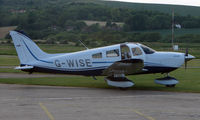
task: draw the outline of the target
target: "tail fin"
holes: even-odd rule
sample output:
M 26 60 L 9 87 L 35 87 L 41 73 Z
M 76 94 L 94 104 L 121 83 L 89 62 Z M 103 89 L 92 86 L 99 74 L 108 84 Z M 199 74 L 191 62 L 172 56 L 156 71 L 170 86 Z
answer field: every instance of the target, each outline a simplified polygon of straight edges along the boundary
M 44 61 L 41 59 L 48 57 L 49 55 L 41 50 L 33 41 L 24 34 L 21 32 L 14 31 L 10 31 L 10 34 L 14 43 L 14 45 L 16 49 L 20 62 L 20 64 L 26 64 L 31 62 L 40 61 Z

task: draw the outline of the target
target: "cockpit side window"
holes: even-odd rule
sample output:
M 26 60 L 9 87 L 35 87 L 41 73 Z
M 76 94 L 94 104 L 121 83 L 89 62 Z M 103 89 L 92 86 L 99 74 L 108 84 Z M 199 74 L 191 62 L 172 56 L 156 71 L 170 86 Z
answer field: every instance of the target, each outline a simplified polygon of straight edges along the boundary
M 152 49 L 146 46 L 142 45 L 140 45 L 143 50 L 146 54 L 151 54 L 155 53 L 155 50 Z
M 116 49 L 112 50 L 106 51 L 106 57 L 118 57 L 119 55 L 119 49 Z
M 132 50 L 133 56 L 137 56 L 142 55 L 142 52 L 140 48 L 136 47 L 134 48 L 132 48 Z
M 97 58 L 102 58 L 102 53 L 97 53 L 95 54 L 94 55 L 93 53 L 92 58 L 99 59 Z

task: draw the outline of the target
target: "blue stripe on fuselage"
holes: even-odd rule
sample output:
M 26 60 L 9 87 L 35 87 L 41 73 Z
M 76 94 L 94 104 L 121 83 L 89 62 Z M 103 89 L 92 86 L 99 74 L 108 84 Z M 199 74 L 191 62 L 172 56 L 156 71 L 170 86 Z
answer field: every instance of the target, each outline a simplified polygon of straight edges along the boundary
M 28 50 L 33 57 L 38 61 L 45 62 L 45 63 L 49 63 L 53 64 L 53 62 L 42 60 L 36 57 L 31 51 L 27 45 L 24 41 L 25 40 L 22 40 Z

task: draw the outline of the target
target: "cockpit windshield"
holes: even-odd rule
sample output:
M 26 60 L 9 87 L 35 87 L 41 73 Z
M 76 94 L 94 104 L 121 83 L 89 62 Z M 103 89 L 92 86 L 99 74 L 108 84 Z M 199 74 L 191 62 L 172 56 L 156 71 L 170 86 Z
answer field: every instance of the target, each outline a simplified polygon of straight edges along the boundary
M 155 49 L 154 51 L 153 49 L 141 44 L 140 45 L 141 47 L 146 54 L 151 54 L 155 53 Z

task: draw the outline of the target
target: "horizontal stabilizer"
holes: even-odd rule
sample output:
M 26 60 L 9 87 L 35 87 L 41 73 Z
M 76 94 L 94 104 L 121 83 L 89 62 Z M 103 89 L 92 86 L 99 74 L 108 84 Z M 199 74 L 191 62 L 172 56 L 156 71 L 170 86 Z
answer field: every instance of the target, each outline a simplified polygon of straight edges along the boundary
M 33 66 L 19 66 L 14 69 L 20 70 L 24 70 L 33 69 L 35 67 Z

